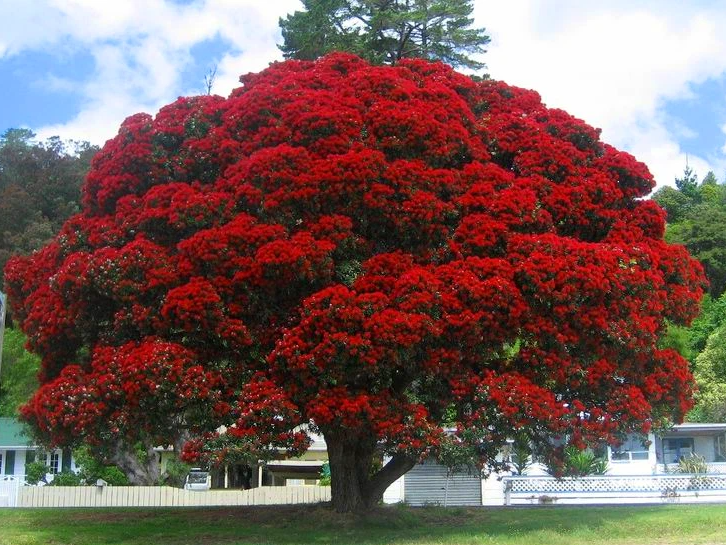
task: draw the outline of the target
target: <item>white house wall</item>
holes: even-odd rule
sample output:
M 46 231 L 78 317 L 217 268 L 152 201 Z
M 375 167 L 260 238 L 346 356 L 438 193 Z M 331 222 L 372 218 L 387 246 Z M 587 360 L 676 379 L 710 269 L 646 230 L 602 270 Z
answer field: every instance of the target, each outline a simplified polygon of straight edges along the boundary
M 657 466 L 656 443 L 655 435 L 651 433 L 647 436 L 650 443 L 648 449 L 648 460 L 612 460 L 612 448 L 608 446 L 608 456 L 609 462 L 607 475 L 647 475 L 656 473 Z
M 26 468 L 28 461 L 28 453 L 36 449 L 22 448 L 12 448 L 0 450 L 3 462 L 2 468 L 2 474 L 6 475 L 7 453 L 10 451 L 15 451 L 15 456 L 14 469 L 12 475 L 25 477 L 26 473 Z M 59 455 L 59 471 L 62 471 L 63 459 L 63 452 L 60 450 L 53 451 Z M 74 460 L 71 456 L 71 464 L 70 469 L 75 472 L 79 469 Z M 49 472 L 46 476 L 46 480 L 49 482 L 53 479 L 54 475 Z M 47 463 L 47 454 L 45 460 Z
M 482 505 L 491 506 L 500 506 L 504 504 L 504 493 L 502 481 L 500 475 L 496 473 L 493 473 L 482 479 Z
M 383 502 L 387 504 L 393 504 L 400 503 L 405 501 L 404 490 L 404 476 L 400 477 L 385 490 L 383 497 Z

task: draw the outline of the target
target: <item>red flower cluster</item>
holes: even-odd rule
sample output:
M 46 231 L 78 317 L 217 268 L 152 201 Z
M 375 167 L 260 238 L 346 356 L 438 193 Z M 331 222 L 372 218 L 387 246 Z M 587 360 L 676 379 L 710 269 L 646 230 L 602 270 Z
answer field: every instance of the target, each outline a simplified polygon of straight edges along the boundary
M 239 455 L 242 443 L 255 452 L 268 444 L 300 449 L 299 424 L 312 424 L 327 436 L 385 444 L 389 452 L 419 455 L 438 443 L 443 425 L 480 430 L 488 453 L 514 430 L 529 429 L 533 438 L 569 433 L 575 441 L 614 440 L 620 432 L 647 427 L 655 416 L 679 419 L 688 408 L 691 380 L 685 360 L 655 347 L 667 321 L 686 324 L 696 313 L 703 282 L 702 270 L 682 249 L 663 243 L 663 213 L 643 198 L 654 185 L 644 164 L 600 141 L 598 131 L 562 111 L 545 108 L 537 94 L 494 81 L 475 82 L 443 65 L 413 59 L 392 67 L 374 67 L 351 55 L 334 54 L 313 62 L 288 61 L 247 76 L 230 97 L 182 98 L 153 117 L 141 114 L 128 118 L 95 159 L 84 189 L 84 208 L 46 249 L 10 263 L 5 273 L 15 312 L 43 360 L 43 384 L 23 416 L 60 445 L 80 436 L 100 442 L 108 432 L 134 439 L 140 431 L 168 441 L 179 427 L 212 433 L 223 423 L 229 430 L 224 437 L 209 435 L 189 447 L 190 460 L 215 444 Z
M 131 443 L 146 438 L 156 439 L 162 445 L 186 429 L 186 424 L 179 416 L 188 412 L 210 413 L 217 398 L 222 380 L 217 372 L 205 369 L 195 361 L 194 353 L 179 345 L 156 338 L 149 337 L 139 343 L 127 343 L 119 347 L 102 346 L 95 350 L 86 366 L 74 364 L 67 365 L 56 379 L 41 386 L 29 404 L 22 409 L 22 416 L 33 422 L 53 445 L 76 445 L 82 439 L 94 444 L 120 440 Z

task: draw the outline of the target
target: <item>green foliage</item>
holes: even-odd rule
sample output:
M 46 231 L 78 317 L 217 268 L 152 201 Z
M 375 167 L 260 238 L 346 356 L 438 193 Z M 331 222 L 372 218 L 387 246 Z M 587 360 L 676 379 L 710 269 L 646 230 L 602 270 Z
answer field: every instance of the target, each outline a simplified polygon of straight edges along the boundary
M 698 180 L 693 170 L 687 164 L 684 169 L 683 178 L 675 178 L 675 184 L 677 188 L 683 195 L 692 200 L 698 200 Z
M 404 58 L 438 59 L 453 66 L 481 69 L 485 65 L 470 56 L 486 52 L 484 47 L 490 40 L 483 29 L 471 28 L 473 4 L 470 0 L 303 0 L 304 9 L 279 20 L 284 42 L 280 47 L 286 59 L 312 60 L 332 51 L 345 51 L 356 54 L 374 63 L 394 64 Z
M 443 440 L 439 446 L 438 458 L 438 462 L 447 467 L 449 471 L 453 472 L 464 471 L 471 471 L 477 466 L 478 456 L 476 450 L 469 444 L 465 444 L 451 440 Z
M 695 394 L 696 406 L 689 416 L 692 420 L 718 422 L 726 421 L 726 322 L 723 322 L 709 337 L 705 349 L 696 357 L 694 365 L 694 375 L 699 386 L 699 391 Z
M 26 480 L 28 484 L 35 485 L 39 484 L 41 482 L 46 482 L 46 474 L 50 472 L 50 468 L 43 462 L 39 461 L 33 461 L 25 465 Z
M 9 417 L 15 417 L 20 405 L 24 404 L 38 387 L 37 376 L 40 358 L 24 349 L 25 337 L 20 330 L 6 329 L 4 336 L 2 360 L 2 365 L 0 369 L 0 416 Z
M 285 58 L 293 58 L 303 60 L 313 60 L 331 51 L 345 51 L 362 55 L 362 44 L 357 32 L 353 29 L 345 28 L 338 19 L 339 13 L 347 7 L 347 2 L 343 0 L 319 0 L 315 1 L 303 0 L 305 11 L 297 11 L 284 19 L 280 18 L 279 22 L 284 42 L 280 47 Z
M 686 246 L 691 254 L 699 260 L 703 266 L 710 284 L 709 293 L 714 297 L 718 297 L 726 288 L 726 228 L 726 206 L 708 203 L 695 206 L 687 217 L 680 223 L 669 225 L 666 238 L 668 242 L 682 244 Z
M 125 474 L 116 465 L 106 465 L 95 456 L 87 445 L 77 449 L 72 453 L 76 464 L 79 468 L 78 474 L 83 482 L 90 485 L 95 484 L 98 479 L 102 479 L 110 485 L 115 485 L 120 486 L 130 484 Z
M 658 346 L 661 349 L 671 348 L 677 351 L 683 357 L 690 361 L 696 354 L 692 347 L 692 334 L 689 328 L 669 323 L 665 334 L 659 339 Z
M 121 469 L 114 465 L 104 466 L 98 477 L 106 482 L 110 485 L 121 486 L 129 485 L 130 483 L 127 477 Z M 98 479 L 85 481 L 89 484 L 95 483 Z
M 532 464 L 532 460 L 531 456 L 532 452 L 528 441 L 526 437 L 519 437 L 514 440 L 511 452 L 511 465 L 513 466 L 514 472 L 518 475 L 523 475 Z
M 681 221 L 686 217 L 694 204 L 691 199 L 673 187 L 668 186 L 664 186 L 654 193 L 653 198 L 667 213 L 667 220 L 670 225 Z
M 590 475 L 600 475 L 606 473 L 608 466 L 608 461 L 603 457 L 598 456 L 589 450 L 581 450 L 571 444 L 565 448 L 565 454 L 563 470 L 563 476 L 578 477 Z
M 726 186 L 720 184 L 713 172 L 709 172 L 700 183 L 692 169 L 687 166 L 682 177 L 676 179 L 676 188 L 665 187 L 656 192 L 652 198 L 667 212 L 668 223 L 666 234 L 666 241 L 685 245 L 691 254 L 702 263 L 710 285 L 709 292 L 703 299 L 701 315 L 695 319 L 689 328 L 670 325 L 659 344 L 661 348 L 673 348 L 691 362 L 698 389 L 695 397 L 696 405 L 688 415 L 690 421 L 726 421 L 726 356 L 722 347 L 726 339 L 723 329 L 726 325 Z
M 161 484 L 180 488 L 184 487 L 186 477 L 189 473 L 191 466 L 183 462 L 177 458 L 173 458 L 167 461 L 166 468 L 161 478 Z
M 702 308 L 701 313 L 693 322 L 689 330 L 690 341 L 690 349 L 694 357 L 705 348 L 709 336 L 722 324 L 726 323 L 726 294 L 722 294 L 718 299 L 714 300 L 707 294 L 702 301 Z
M 99 149 L 86 142 L 63 142 L 57 136 L 40 143 L 35 141 L 35 133 L 26 129 L 10 129 L 0 136 L 0 287 L 5 264 L 11 255 L 29 253 L 41 247 L 57 232 L 64 221 L 79 210 L 81 184 L 89 167 L 91 158 Z
M 704 457 L 697 454 L 693 454 L 690 456 L 681 458 L 678 463 L 678 472 L 689 474 L 704 474 L 708 472 L 708 465 Z
M 726 186 L 720 184 L 713 173 L 709 172 L 700 184 L 692 169 L 686 167 L 683 177 L 676 179 L 676 189 L 669 187 L 662 188 L 653 195 L 653 199 L 666 210 L 668 223 L 666 238 L 668 242 L 682 244 L 686 246 L 691 254 L 703 264 L 710 286 L 711 297 L 718 298 L 726 289 L 726 231 L 723 227 L 726 223 Z
M 692 323 L 691 328 L 687 330 L 689 338 L 689 358 L 692 363 L 692 369 L 699 388 L 695 396 L 696 405 L 687 416 L 690 421 L 704 422 L 721 421 L 726 420 L 726 374 L 723 361 L 724 357 L 722 346 L 723 342 L 723 331 L 726 326 L 726 292 L 715 300 L 708 296 L 703 298 L 701 315 Z
M 54 486 L 79 486 L 84 484 L 80 475 L 72 471 L 67 470 L 59 473 L 55 475 L 49 485 Z

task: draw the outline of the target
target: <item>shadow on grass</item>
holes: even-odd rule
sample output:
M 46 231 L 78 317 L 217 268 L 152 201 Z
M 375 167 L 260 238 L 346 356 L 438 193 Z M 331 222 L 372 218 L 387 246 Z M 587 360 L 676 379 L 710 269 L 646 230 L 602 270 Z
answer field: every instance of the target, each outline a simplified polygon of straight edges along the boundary
M 410 508 L 402 506 L 383 507 L 362 515 L 339 515 L 326 506 L 150 509 L 62 509 L 0 510 L 0 545 L 100 545 L 104 544 L 135 545 L 158 543 L 163 545 L 262 544 L 292 545 L 306 543 L 343 545 L 349 543 L 368 545 L 451 544 L 484 543 L 508 545 L 629 543 L 655 544 L 723 542 L 726 535 L 726 505 L 695 506 L 674 505 L 645 507 L 622 506 L 612 507 L 470 508 Z

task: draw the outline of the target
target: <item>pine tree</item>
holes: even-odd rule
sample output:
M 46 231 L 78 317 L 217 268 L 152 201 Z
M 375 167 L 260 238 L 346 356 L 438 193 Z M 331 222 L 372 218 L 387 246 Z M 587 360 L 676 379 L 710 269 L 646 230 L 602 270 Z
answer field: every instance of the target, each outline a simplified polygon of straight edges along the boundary
M 280 47 L 286 59 L 313 60 L 331 51 L 345 51 L 354 53 L 374 63 L 392 65 L 404 58 L 422 58 L 442 61 L 454 66 L 479 70 L 486 66 L 471 56 L 483 54 L 490 39 L 483 28 L 472 28 L 473 3 L 469 0 L 302 0 L 306 11 L 298 11 L 279 20 L 284 42 Z

